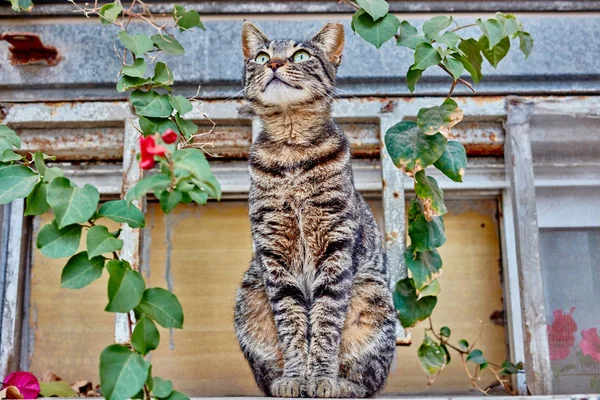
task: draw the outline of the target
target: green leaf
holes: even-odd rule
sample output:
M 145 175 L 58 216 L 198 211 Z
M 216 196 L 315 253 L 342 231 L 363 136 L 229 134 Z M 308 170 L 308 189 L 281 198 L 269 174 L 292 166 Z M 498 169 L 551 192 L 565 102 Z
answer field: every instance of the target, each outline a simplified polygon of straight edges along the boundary
M 123 65 L 121 72 L 122 74 L 130 77 L 143 78 L 146 70 L 146 61 L 143 57 L 141 58 L 136 58 L 133 64 L 129 65 Z
M 441 289 L 438 280 L 434 280 L 428 285 L 419 291 L 419 297 L 432 296 L 436 296 L 440 293 Z
M 425 335 L 424 340 L 419 348 L 417 352 L 422 369 L 431 377 L 433 377 L 440 373 L 447 363 L 447 358 L 446 353 L 442 347 L 438 343 L 434 341 L 426 334 Z
M 54 220 L 53 222 L 42 227 L 38 233 L 36 240 L 36 246 L 44 256 L 51 258 L 71 257 L 76 252 L 79 246 L 81 236 L 82 226 L 78 224 L 69 225 L 59 230 Z
M 154 44 L 150 38 L 145 35 L 141 34 L 137 34 L 133 36 L 128 35 L 126 31 L 121 30 L 118 35 L 119 38 L 124 47 L 131 51 L 136 57 L 141 57 L 147 52 L 154 49 Z
M 137 90 L 131 93 L 130 98 L 131 103 L 135 108 L 136 114 L 148 117 L 168 117 L 172 114 L 173 110 L 169 102 L 168 96 L 159 94 L 152 90 L 147 92 Z
M 408 234 L 411 240 L 411 249 L 418 252 L 433 250 L 441 246 L 445 243 L 446 239 L 444 232 L 444 225 L 442 217 L 433 218 L 430 222 L 425 218 L 423 206 L 420 201 L 413 199 L 409 211 L 408 217 L 409 223 L 408 230 Z M 417 286 L 418 291 L 423 287 Z
M 159 190 L 165 190 L 170 186 L 171 182 L 171 178 L 165 175 L 160 174 L 156 174 L 144 178 L 137 182 L 135 186 L 129 190 L 126 196 L 126 201 L 130 203 L 135 200 L 144 196 L 148 192 Z
M 364 40 L 372 44 L 377 48 L 379 48 L 396 34 L 400 25 L 400 21 L 392 14 L 388 14 L 374 22 L 368 13 L 361 9 L 354 14 L 353 19 L 353 25 L 355 32 L 359 34 Z
M 443 154 L 434 164 L 434 166 L 452 180 L 456 182 L 462 182 L 464 173 L 467 167 L 467 157 L 465 148 L 461 143 L 454 141 L 449 141 L 447 144 Z
M 52 181 L 54 178 L 59 177 L 64 177 L 64 173 L 60 168 L 56 167 L 51 167 L 46 169 L 45 175 L 44 177 L 44 181 L 48 183 Z
M 70 385 L 63 381 L 54 381 L 52 382 L 40 382 L 40 393 L 42 397 L 54 397 L 69 398 L 78 397 L 78 393 L 69 386 Z
M 534 41 L 532 37 L 528 32 L 520 31 L 519 31 L 517 35 L 518 35 L 520 43 L 519 47 L 521 51 L 525 56 L 527 58 L 529 57 L 533 50 L 534 45 Z
M 182 200 L 182 193 L 177 190 L 168 191 L 164 190 L 159 196 L 160 206 L 164 213 L 170 213 Z
M 403 327 L 408 328 L 415 326 L 417 323 L 426 319 L 430 316 L 437 302 L 437 297 L 433 296 L 425 296 L 419 299 L 418 298 L 412 279 L 406 278 L 397 283 L 393 295 L 394 305 L 398 312 L 398 317 Z
M 173 75 L 171 71 L 168 67 L 164 62 L 158 62 L 155 67 L 154 74 L 152 80 L 155 85 L 166 86 L 173 85 L 174 81 Z
M 101 23 L 105 25 L 109 25 L 116 21 L 123 9 L 122 5 L 118 2 L 114 1 L 116 2 L 106 4 L 101 7 L 99 12 L 100 18 Z
M 459 35 L 451 31 L 448 31 L 441 35 L 436 34 L 432 36 L 435 41 L 441 44 L 445 44 L 448 48 L 455 49 L 460 40 L 461 39 Z
M 82 188 L 73 187 L 69 179 L 62 177 L 57 177 L 50 182 L 47 191 L 47 201 L 54 213 L 59 229 L 75 223 L 84 223 L 88 221 L 95 212 L 99 199 L 99 192 L 94 186 L 87 184 Z
M 478 18 L 477 23 L 483 34 L 488 39 L 487 44 L 487 50 L 491 50 L 495 46 L 504 38 L 504 29 L 501 23 L 494 19 L 488 19 L 486 22 Z
M 166 129 L 171 129 L 179 133 L 179 129 L 175 122 L 168 118 L 154 118 L 140 117 L 139 120 L 140 127 L 144 135 L 152 135 L 156 133 L 162 134 Z
M 152 80 L 149 78 L 136 78 L 128 76 L 122 76 L 117 83 L 116 90 L 121 93 L 126 91 L 132 89 L 142 88 L 152 83 Z
M 183 311 L 179 300 L 170 292 L 161 288 L 151 288 L 145 290 L 142 301 L 138 306 L 138 310 L 165 328 L 172 328 L 183 329 Z
M 115 400 L 126 400 L 133 396 L 143 388 L 148 376 L 150 364 L 140 355 L 132 351 L 126 346 L 116 344 L 107 347 L 102 352 L 100 358 L 100 380 L 102 393 L 106 399 Z
M 514 364 L 507 360 L 502 363 L 500 374 L 509 375 L 515 374 L 519 373 L 520 369 Z
M 466 340 L 462 339 L 458 341 L 458 348 L 462 350 L 463 351 L 467 351 L 469 348 L 469 344 Z
M 192 200 L 198 204 L 201 205 L 207 204 L 208 197 L 208 193 L 206 191 L 202 191 L 198 189 L 191 190 L 193 191 L 188 192 L 191 197 Z
M 20 138 L 16 133 L 16 132 L 9 128 L 5 125 L 0 124 L 0 139 L 4 140 L 7 143 L 11 146 L 13 146 L 17 148 L 20 148 L 21 144 Z
M 447 28 L 451 25 L 453 21 L 453 17 L 443 16 L 436 16 L 424 22 L 422 29 L 426 35 L 431 35 L 436 34 L 443 30 Z
M 199 128 L 198 127 L 193 121 L 189 120 L 184 120 L 178 113 L 175 117 L 175 119 L 179 128 L 179 129 L 187 139 L 197 132 Z
M 131 344 L 136 351 L 145 356 L 147 354 L 158 347 L 160 340 L 160 335 L 155 323 L 144 315 L 142 315 L 137 322 L 134 329 L 131 339 Z
M 140 228 L 145 226 L 144 213 L 134 205 L 124 200 L 114 200 L 105 202 L 98 211 L 98 217 L 104 217 L 119 223 L 127 223 L 132 228 Z
M 464 66 L 460 61 L 449 56 L 442 61 L 442 63 L 451 73 L 455 80 L 458 80 L 464 71 Z
M 9 203 L 17 199 L 27 197 L 32 191 L 40 179 L 39 175 L 34 172 L 29 168 L 22 165 L 11 165 L 4 168 L 0 169 L 0 205 Z
M 187 29 L 198 27 L 204 30 L 206 29 L 200 19 L 200 15 L 194 10 L 186 11 L 184 7 L 180 5 L 174 5 L 173 17 L 180 29 L 180 33 Z
M 476 364 L 481 365 L 488 363 L 486 359 L 483 355 L 481 350 L 476 349 L 471 351 L 467 357 L 466 361 L 468 362 L 470 361 Z
M 421 131 L 427 135 L 433 135 L 439 132 L 446 137 L 451 135 L 451 128 L 463 120 L 463 112 L 454 100 L 447 98 L 441 106 L 436 106 L 429 108 L 424 108 L 420 109 L 417 115 L 417 124 Z
M 220 198 L 221 192 L 220 184 L 216 180 L 204 155 L 200 150 L 192 148 L 188 148 L 173 152 L 173 159 L 176 169 L 185 171 L 193 177 L 193 182 L 200 188 L 206 190 L 211 197 L 216 198 Z
M 421 290 L 427 286 L 441 274 L 442 264 L 442 260 L 438 253 L 435 249 L 433 250 L 421 252 L 416 252 L 410 247 L 405 250 L 404 257 L 408 269 L 411 273 L 413 282 L 416 290 Z
M 112 260 L 107 263 L 106 268 L 110 275 L 108 286 L 108 294 L 109 302 L 105 309 L 108 312 L 113 312 L 126 313 L 138 306 L 141 301 L 145 288 L 145 283 L 143 278 L 139 272 L 133 270 L 121 260 Z
M 27 197 L 26 202 L 25 216 L 32 216 L 44 214 L 50 208 L 46 200 L 47 192 L 47 188 L 48 184 L 42 181 L 41 181 L 36 184 L 34 188 L 31 192 Z
M 180 115 L 182 116 L 193 109 L 193 107 L 191 103 L 188 99 L 183 96 L 179 95 L 175 95 L 177 96 L 169 96 L 169 101 L 172 107 L 179 112 Z
M 419 34 L 417 28 L 412 25 L 407 21 L 402 21 L 400 25 L 399 38 L 398 36 L 397 45 L 409 48 L 414 50 L 417 44 L 423 42 L 429 42 L 424 36 Z
M 372 18 L 374 22 L 375 21 L 383 17 L 388 13 L 389 9 L 389 4 L 384 0 L 357 0 L 357 2 L 361 8 L 367 12 Z
M 63 269 L 61 277 L 61 288 L 80 289 L 90 284 L 101 276 L 105 261 L 104 257 L 95 257 L 90 260 L 88 257 L 87 252 L 83 251 L 71 257 Z
M 14 151 L 10 149 L 6 149 L 2 151 L 0 151 L 0 162 L 5 163 L 16 161 L 23 159 L 23 156 L 14 152 Z
M 31 0 L 8 0 L 11 4 L 13 10 L 17 12 L 26 11 L 26 12 L 30 12 L 33 8 L 33 4 Z
M 443 326 L 440 330 L 440 335 L 444 337 L 449 338 L 451 335 L 451 330 L 449 327 L 445 326 Z
M 464 56 L 455 54 L 452 56 L 462 62 L 464 67 L 470 73 L 474 83 L 478 83 L 482 78 L 481 67 L 483 60 L 479 46 L 478 41 L 472 38 L 468 39 L 462 39 L 458 47 L 464 54 Z
M 412 68 L 408 70 L 406 79 L 407 81 L 407 86 L 411 94 L 415 91 L 415 87 L 417 83 L 420 79 L 422 75 L 423 71 L 421 70 L 416 70 L 411 67 Z
M 490 50 L 488 47 L 488 39 L 484 36 L 482 36 L 479 41 L 479 45 L 482 52 L 485 57 L 495 69 L 501 60 L 507 55 L 510 49 L 510 38 L 506 37 Z
M 510 14 L 505 14 L 500 12 L 496 12 L 496 19 L 501 25 L 503 29 L 503 36 L 510 36 L 517 32 L 518 28 L 519 28 L 519 24 L 515 16 Z
M 165 36 L 160 34 L 156 34 L 151 36 L 152 40 L 157 47 L 165 53 L 169 55 L 179 55 L 184 54 L 185 51 L 183 47 L 174 37 L 170 36 Z
M 160 400 L 190 400 L 189 397 L 182 393 L 177 391 L 174 391 L 167 397 Z
M 411 68 L 413 69 L 424 70 L 429 67 L 434 66 L 440 63 L 442 59 L 439 53 L 431 44 L 427 43 L 418 43 L 415 49 L 414 60 L 414 64 Z
M 173 386 L 171 381 L 163 379 L 159 377 L 154 377 L 154 387 L 152 391 L 152 394 L 161 399 L 170 396 L 173 391 Z
M 406 173 L 413 174 L 434 163 L 442 155 L 447 140 L 442 134 L 430 135 L 424 134 L 414 121 L 402 121 L 390 128 L 385 135 L 385 143 L 387 150 L 395 165 Z
M 426 175 L 424 171 L 420 171 L 415 174 L 415 193 L 420 198 L 423 205 L 425 218 L 429 221 L 447 212 L 446 206 L 444 205 L 443 192 L 439 187 L 435 178 Z
M 90 228 L 87 233 L 86 243 L 87 247 L 88 256 L 91 260 L 94 257 L 107 253 L 111 253 L 122 249 L 123 245 L 123 240 L 116 238 L 109 232 L 107 227 L 101 225 L 97 225 Z

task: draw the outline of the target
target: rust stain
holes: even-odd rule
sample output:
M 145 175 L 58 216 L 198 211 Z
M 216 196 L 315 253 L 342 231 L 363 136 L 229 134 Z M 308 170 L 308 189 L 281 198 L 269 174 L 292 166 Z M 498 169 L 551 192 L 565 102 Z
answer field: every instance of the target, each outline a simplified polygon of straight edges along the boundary
M 12 65 L 44 64 L 48 66 L 52 66 L 58 64 L 62 58 L 55 46 L 45 45 L 37 34 L 29 32 L 6 32 L 0 35 L 0 40 L 5 40 L 10 44 L 9 49 L 10 54 L 9 59 Z
M 400 197 L 400 194 L 396 191 L 393 192 L 393 197 L 396 198 L 396 199 Z
M 463 144 L 468 155 L 473 156 L 500 156 L 504 154 L 504 144 L 472 143 Z
M 394 111 L 396 105 L 395 101 L 389 101 L 383 105 L 381 109 L 381 112 L 384 113 L 389 113 Z
M 485 104 L 492 103 L 500 101 L 504 99 L 504 97 L 500 96 L 486 96 L 484 97 L 475 97 L 471 98 L 475 103 L 480 104 Z

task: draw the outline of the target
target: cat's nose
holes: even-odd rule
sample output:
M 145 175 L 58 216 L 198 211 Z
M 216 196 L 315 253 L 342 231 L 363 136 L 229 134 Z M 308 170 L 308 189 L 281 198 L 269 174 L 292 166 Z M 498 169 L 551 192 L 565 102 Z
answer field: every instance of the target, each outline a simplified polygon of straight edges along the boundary
M 275 71 L 280 67 L 284 65 L 284 61 L 280 59 L 271 59 L 267 64 L 268 68 L 273 69 L 271 70 Z

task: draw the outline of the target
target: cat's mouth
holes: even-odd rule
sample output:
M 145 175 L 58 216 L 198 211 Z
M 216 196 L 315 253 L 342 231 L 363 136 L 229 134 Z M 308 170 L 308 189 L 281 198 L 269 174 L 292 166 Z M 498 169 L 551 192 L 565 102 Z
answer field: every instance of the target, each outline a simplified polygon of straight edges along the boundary
M 273 75 L 264 87 L 263 92 L 272 84 L 282 84 L 286 86 L 290 87 L 294 89 L 301 89 L 303 88 L 299 86 L 295 86 L 283 80 L 279 77 L 275 75 Z

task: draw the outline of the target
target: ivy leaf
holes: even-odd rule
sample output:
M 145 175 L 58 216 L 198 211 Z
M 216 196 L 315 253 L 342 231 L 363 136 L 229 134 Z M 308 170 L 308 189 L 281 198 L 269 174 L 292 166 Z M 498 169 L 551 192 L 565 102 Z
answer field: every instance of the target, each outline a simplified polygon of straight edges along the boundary
M 455 80 L 458 80 L 464 71 L 464 66 L 460 61 L 449 56 L 442 61 L 442 63 L 451 73 Z
M 36 240 L 36 246 L 44 256 L 51 258 L 71 257 L 76 252 L 79 246 L 81 236 L 82 226 L 78 224 L 75 224 L 67 226 L 62 229 L 59 229 L 54 220 L 53 222 L 42 227 L 38 233 Z
M 437 297 L 433 296 L 427 296 L 417 299 L 417 294 L 412 279 L 406 278 L 397 283 L 393 295 L 394 305 L 398 312 L 398 317 L 403 327 L 408 328 L 415 326 L 417 323 L 426 319 L 430 316 L 437 302 Z
M 450 31 L 448 31 L 441 35 L 436 34 L 432 36 L 435 41 L 441 44 L 445 44 L 448 48 L 455 49 L 460 40 L 461 39 L 459 35 L 454 32 Z
M 415 193 L 420 198 L 423 205 L 425 218 L 431 222 L 434 218 L 444 214 L 447 212 L 446 206 L 444 205 L 443 192 L 439 187 L 435 178 L 426 175 L 424 171 L 420 171 L 415 174 Z
M 429 42 L 424 36 L 419 34 L 417 28 L 412 25 L 407 21 L 401 21 L 399 35 L 397 42 L 397 46 L 401 46 L 409 48 L 414 50 L 417 44 L 423 42 Z
M 204 30 L 206 29 L 201 21 L 200 16 L 195 10 L 186 11 L 184 7 L 180 5 L 174 5 L 173 17 L 181 32 L 187 29 L 198 27 Z
M 133 63 L 134 64 L 128 65 L 124 65 L 121 70 L 122 74 L 130 77 L 143 78 L 146 70 L 146 61 L 144 57 L 140 58 L 136 58 Z
M 141 301 L 145 288 L 145 283 L 143 278 L 139 272 L 131 270 L 130 266 L 119 260 L 112 260 L 107 263 L 106 268 L 110 275 L 108 286 L 108 294 L 109 302 L 105 309 L 108 312 L 113 312 L 126 313 L 138 306 Z
M 168 129 L 172 129 L 178 133 L 179 129 L 175 122 L 168 118 L 160 118 L 144 117 L 140 117 L 139 120 L 140 127 L 144 135 L 152 135 L 156 133 L 161 134 Z
M 8 145 L 13 146 L 17 148 L 20 148 L 21 144 L 20 138 L 16 133 L 16 132 L 9 128 L 5 125 L 0 124 L 0 140 L 4 140 Z M 5 147 L 8 148 L 10 147 Z
M 439 53 L 431 44 L 427 43 L 418 43 L 415 48 L 414 60 L 414 64 L 411 68 L 413 69 L 424 70 L 429 67 L 434 66 L 440 63 L 442 59 Z
M 488 363 L 486 359 L 483 355 L 481 350 L 475 349 L 470 352 L 467 357 L 466 361 L 468 362 L 470 361 L 480 366 Z
M 498 11 L 495 16 L 497 21 L 500 23 L 503 29 L 503 36 L 510 36 L 517 32 L 519 24 L 515 16 L 511 14 L 505 14 Z
M 506 37 L 500 41 L 497 45 L 490 49 L 488 49 L 488 39 L 484 36 L 482 36 L 479 41 L 479 46 L 483 54 L 493 67 L 496 68 L 499 63 L 508 53 L 510 49 L 510 38 Z
M 51 167 L 46 169 L 45 175 L 44 177 L 44 181 L 48 183 L 52 181 L 54 178 L 59 177 L 64 177 L 64 173 L 60 168 L 56 167 Z
M 407 81 L 407 86 L 411 94 L 415 91 L 415 87 L 417 83 L 420 79 L 422 75 L 423 71 L 421 70 L 416 70 L 411 67 L 412 68 L 408 70 L 406 79 Z
M 131 344 L 135 350 L 144 356 L 158 347 L 160 340 L 160 335 L 155 323 L 144 315 L 142 315 L 138 320 L 135 326 L 131 339 Z
M 9 203 L 17 199 L 27 197 L 35 187 L 40 178 L 39 175 L 34 172 L 29 168 L 22 165 L 10 165 L 0 170 L 0 205 Z
M 442 104 L 441 106 L 436 106 L 429 108 L 424 108 L 420 109 L 417 115 L 417 126 L 427 135 L 433 135 L 439 132 L 446 137 L 451 136 L 451 128 L 462 121 L 464 115 L 462 111 L 454 100 L 447 98 Z
M 125 400 L 130 398 L 136 394 L 143 388 L 148 376 L 150 365 L 142 356 L 132 351 L 126 346 L 116 344 L 107 347 L 102 352 L 100 358 L 100 380 L 102 393 L 107 399 L 116 400 Z
M 424 22 L 422 29 L 426 35 L 431 35 L 436 34 L 443 30 L 447 28 L 451 25 L 453 21 L 453 17 L 443 16 L 436 16 Z
M 198 127 L 193 121 L 189 120 L 184 120 L 179 114 L 175 114 L 175 119 L 180 130 L 184 135 L 187 138 L 192 137 L 190 136 L 194 134 L 198 131 Z
M 419 291 L 418 290 L 419 298 L 427 296 L 436 296 L 440 293 L 441 289 L 438 280 L 434 280 L 428 285 Z
M 510 375 L 519 373 L 520 369 L 514 364 L 507 360 L 502 363 L 500 374 L 506 375 Z
M 191 103 L 188 99 L 183 96 L 179 95 L 175 95 L 177 96 L 169 96 L 169 101 L 172 107 L 179 112 L 180 115 L 182 116 L 193 109 L 193 107 Z
M 172 72 L 164 62 L 158 62 L 155 67 L 154 75 L 152 79 L 155 85 L 164 86 L 168 86 L 173 84 L 174 80 Z
M 463 351 L 467 351 L 469 348 L 469 344 L 466 340 L 462 339 L 460 341 L 459 339 L 458 345 L 459 349 Z
M 472 38 L 468 39 L 462 39 L 458 46 L 460 50 L 464 53 L 464 56 L 458 54 L 453 54 L 453 57 L 459 60 L 471 75 L 474 83 L 478 83 L 482 78 L 481 67 L 483 60 L 479 46 L 478 41 Z
M 442 134 L 430 135 L 424 134 L 414 121 L 402 121 L 390 128 L 385 135 L 385 144 L 394 164 L 408 174 L 413 174 L 434 163 L 442 155 L 447 140 Z
M 140 228 L 145 226 L 144 213 L 134 205 L 124 200 L 114 200 L 105 202 L 98 211 L 98 216 L 107 218 L 119 223 L 127 223 L 132 228 Z
M 443 154 L 434 164 L 434 166 L 452 180 L 456 182 L 462 182 L 464 173 L 467 167 L 467 157 L 465 148 L 461 143 L 454 141 L 449 141 L 447 144 Z
M 118 2 L 114 1 L 116 2 L 106 4 L 101 7 L 99 12 L 100 18 L 100 22 L 104 25 L 109 25 L 116 21 L 119 15 L 123 9 L 122 5 Z
M 207 204 L 208 197 L 208 193 L 206 191 L 202 191 L 198 189 L 191 190 L 193 191 L 188 192 L 190 196 L 193 201 L 200 205 L 204 205 Z
M 445 326 L 443 326 L 440 330 L 440 335 L 444 337 L 449 338 L 451 335 L 451 330 L 449 327 Z
M 49 206 L 46 200 L 47 192 L 47 188 L 48 184 L 46 182 L 40 181 L 35 186 L 31 193 L 27 196 L 26 201 L 26 207 L 24 215 L 27 216 L 32 216 L 44 214 L 49 208 Z
M 172 394 L 173 390 L 173 386 L 171 381 L 163 379 L 159 377 L 154 377 L 154 386 L 152 392 L 156 397 L 161 398 L 166 398 Z
M 200 188 L 206 190 L 211 197 L 220 198 L 221 192 L 220 184 L 216 180 L 204 155 L 200 150 L 192 148 L 188 148 L 173 152 L 173 158 L 176 168 L 188 172 L 193 178 L 193 182 Z
M 168 96 L 159 94 L 152 90 L 147 92 L 144 92 L 140 90 L 136 90 L 131 93 L 130 98 L 131 104 L 135 107 L 136 113 L 141 116 L 152 117 L 168 117 L 172 114 L 173 110 L 169 102 Z
M 182 393 L 177 391 L 173 391 L 168 397 L 160 399 L 163 400 L 190 400 L 189 397 Z
M 500 22 L 494 19 L 489 19 L 486 21 L 479 19 L 476 22 L 483 34 L 488 39 L 487 44 L 487 49 L 490 50 L 499 43 L 504 37 L 504 29 Z
M 534 41 L 532 37 L 528 32 L 520 31 L 517 34 L 519 38 L 520 44 L 519 48 L 525 56 L 527 59 L 531 53 L 532 53 L 534 45 Z
M 445 243 L 446 239 L 444 232 L 444 225 L 442 217 L 433 218 L 430 222 L 425 217 L 423 207 L 420 201 L 412 199 L 408 217 L 409 223 L 408 230 L 408 234 L 411 240 L 411 247 L 414 251 L 421 252 L 429 250 L 433 250 L 441 246 Z M 417 290 L 422 289 L 422 286 L 417 285 Z
M 50 182 L 47 191 L 47 201 L 54 213 L 59 229 L 71 224 L 87 222 L 95 212 L 99 199 L 99 193 L 96 187 L 87 184 L 81 189 L 73 186 L 69 179 L 62 177 L 57 177 Z
M 374 21 L 368 13 L 361 9 L 354 14 L 352 21 L 354 30 L 366 41 L 372 44 L 377 48 L 379 48 L 396 34 L 400 25 L 400 21 L 392 14 L 386 14 L 384 17 Z
M 170 36 L 165 36 L 160 34 L 156 34 L 151 36 L 152 40 L 157 47 L 165 53 L 169 55 L 179 55 L 184 54 L 185 51 L 183 47 L 174 37 Z
M 417 252 L 412 248 L 410 247 L 405 250 L 404 256 L 406 263 L 408 269 L 411 273 L 414 286 L 417 291 L 424 288 L 440 276 L 442 267 L 442 260 L 438 253 L 435 249 L 422 252 Z
M 31 0 L 9 0 L 14 11 L 19 12 L 23 11 L 30 12 L 33 8 L 33 4 Z
M 6 149 L 0 152 L 0 162 L 5 163 L 11 162 L 14 161 L 18 161 L 22 159 L 24 157 L 10 149 Z
M 388 13 L 389 9 L 389 4 L 384 0 L 357 0 L 357 2 L 361 8 L 367 12 L 372 18 L 374 22 L 375 21 L 383 17 Z
M 126 92 L 127 90 L 140 88 L 148 85 L 152 83 L 152 80 L 149 78 L 136 78 L 128 76 L 122 76 L 118 81 L 116 86 L 116 90 L 120 93 Z
M 175 190 L 169 191 L 165 190 L 159 195 L 160 206 L 163 212 L 167 214 L 171 212 L 182 200 L 182 192 Z
M 88 285 L 100 277 L 104 266 L 105 258 L 100 256 L 89 259 L 86 251 L 83 251 L 71 257 L 63 269 L 61 276 L 61 288 L 80 289 Z
M 122 249 L 123 245 L 123 240 L 116 238 L 109 232 L 107 227 L 101 225 L 97 225 L 90 228 L 87 233 L 86 241 L 88 256 L 91 260 L 94 257 L 99 256 L 105 253 L 111 253 Z
M 447 362 L 447 358 L 446 353 L 442 347 L 438 343 L 434 341 L 426 334 L 423 341 L 417 352 L 422 369 L 428 374 L 430 381 L 441 372 L 441 371 L 445 366 Z
M 50 397 L 73 398 L 78 397 L 78 394 L 70 385 L 63 381 L 54 381 L 52 382 L 40 382 L 40 395 L 45 398 Z
M 182 329 L 184 317 L 181 305 L 177 297 L 167 290 L 160 288 L 145 289 L 142 301 L 137 308 L 141 312 L 165 328 L 173 328 Z
M 136 57 L 140 58 L 147 52 L 154 48 L 154 44 L 151 39 L 146 36 L 142 34 L 137 34 L 131 37 L 125 30 L 121 30 L 118 35 L 119 38 L 124 47 L 132 52 Z
M 125 200 L 130 203 L 135 200 L 144 196 L 147 192 L 159 190 L 165 190 L 170 186 L 171 182 L 171 178 L 165 175 L 159 174 L 155 174 L 144 178 L 137 182 L 135 186 L 129 190 L 126 196 Z

